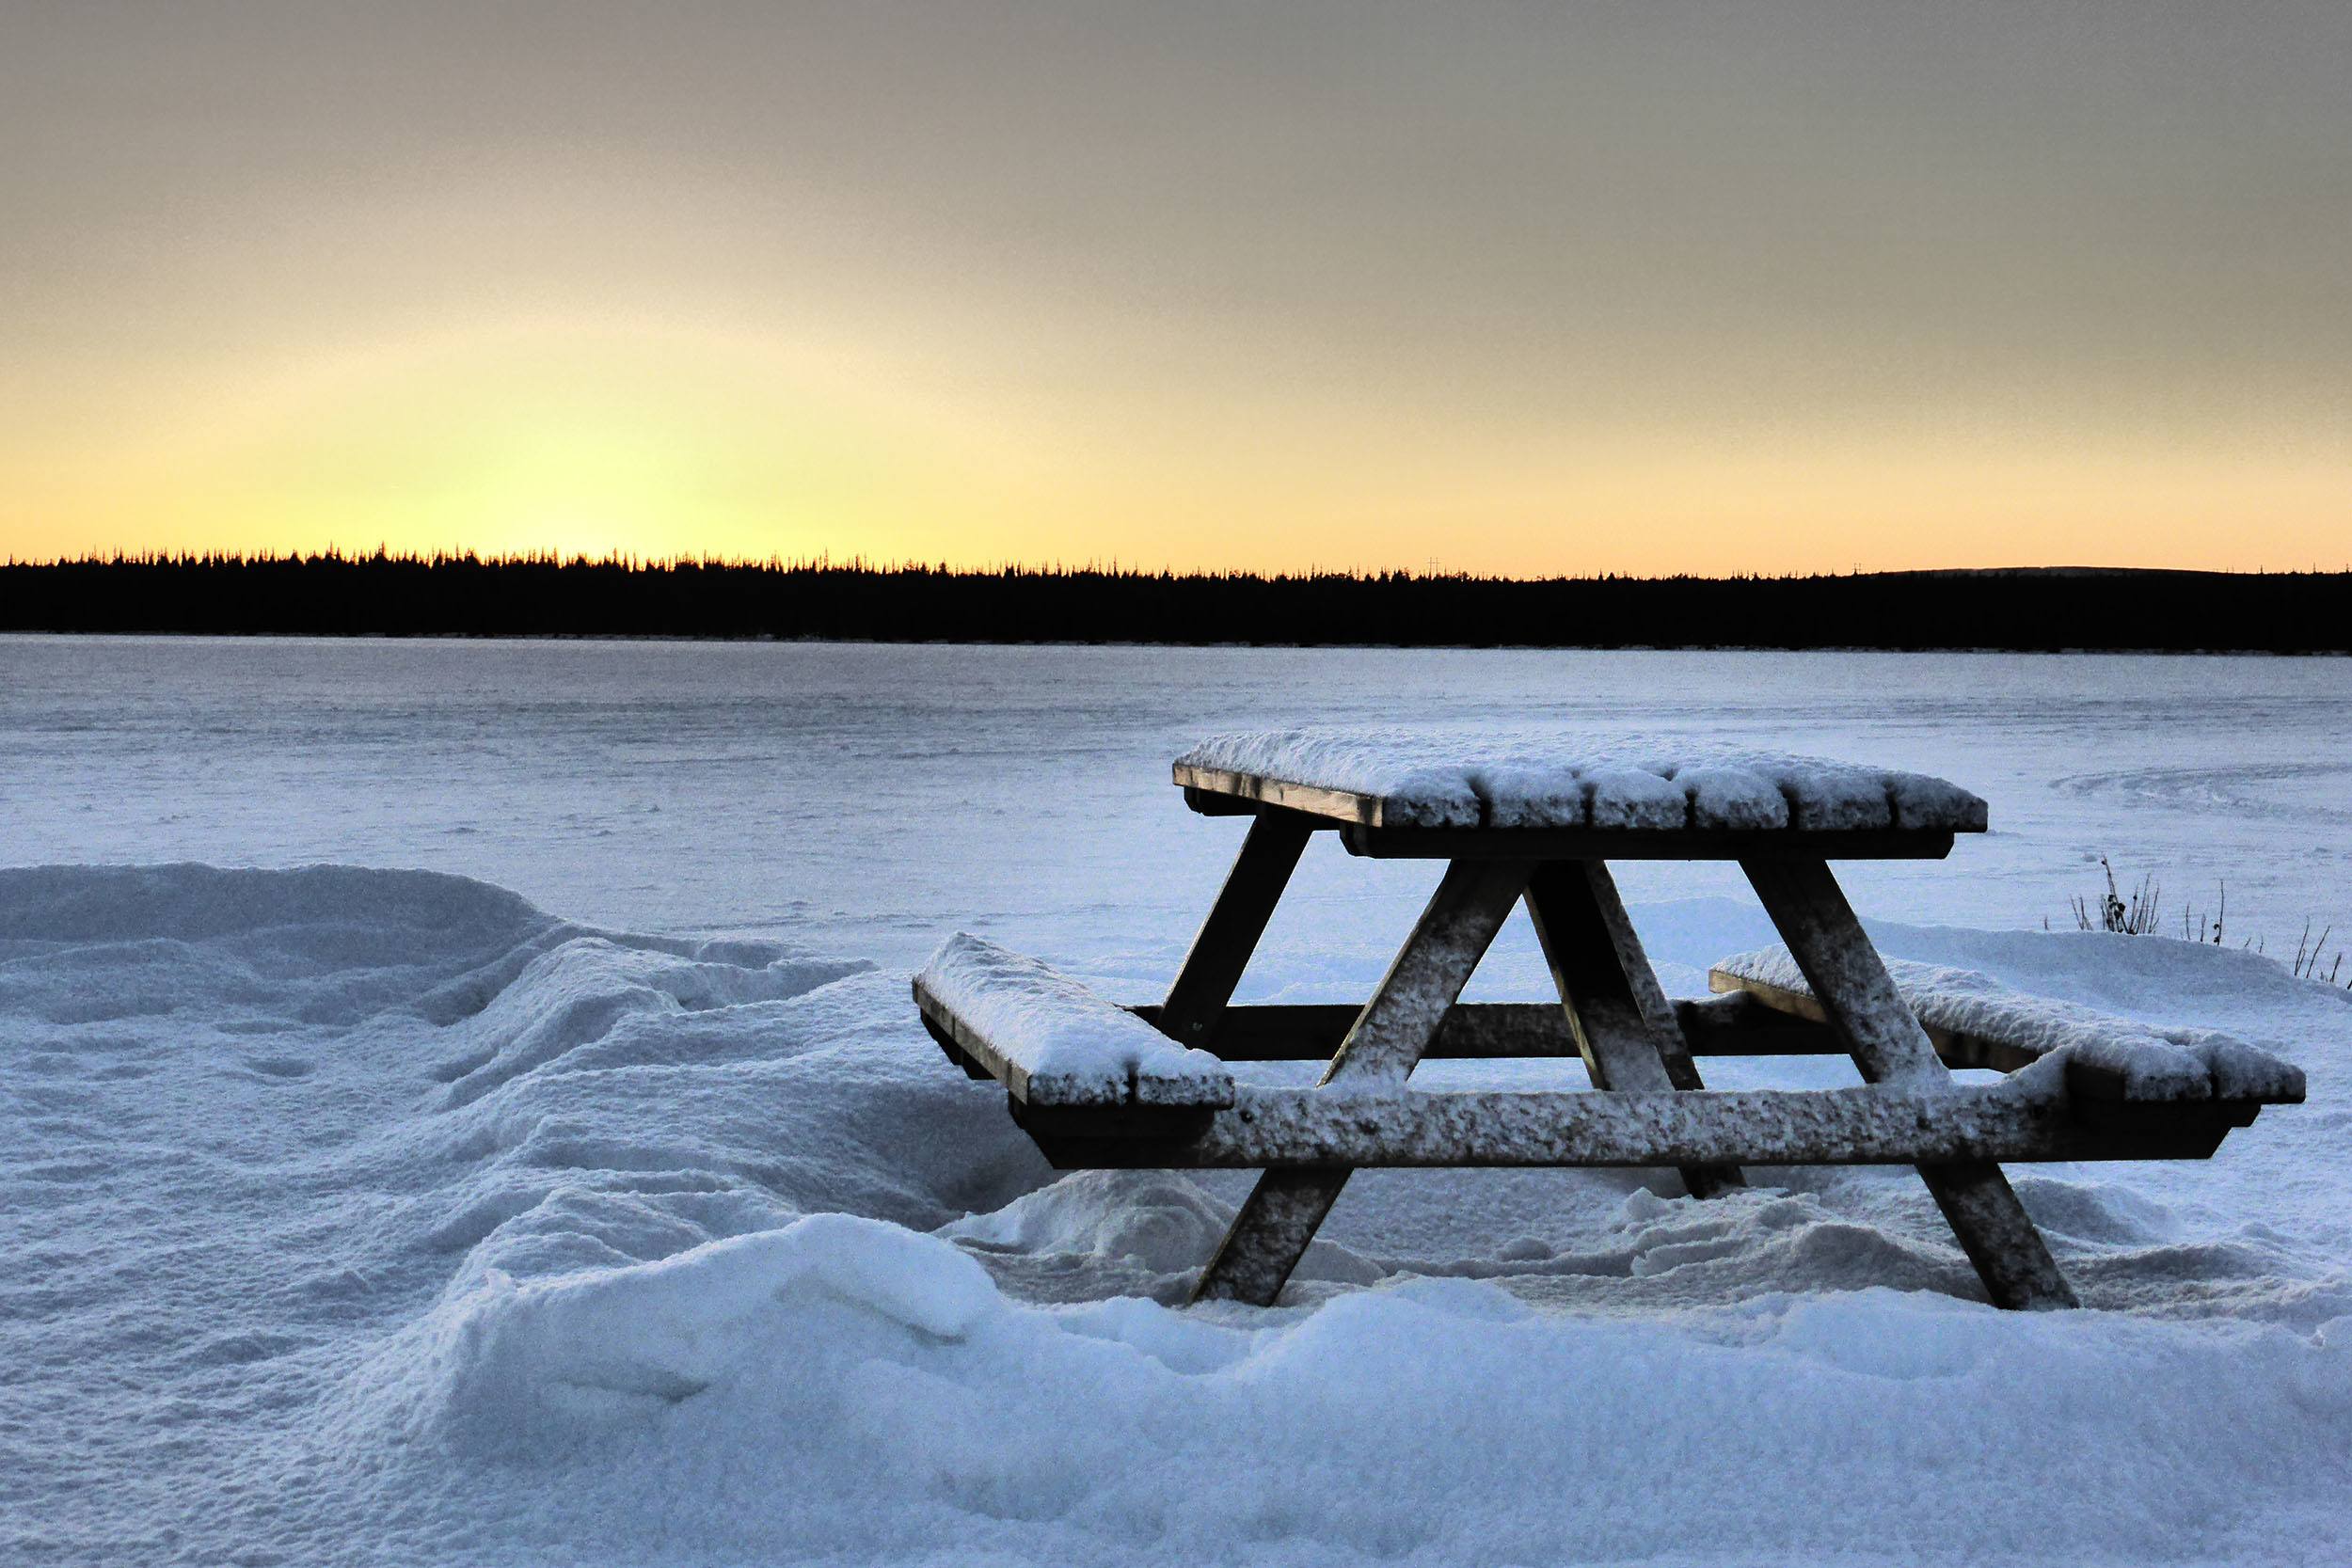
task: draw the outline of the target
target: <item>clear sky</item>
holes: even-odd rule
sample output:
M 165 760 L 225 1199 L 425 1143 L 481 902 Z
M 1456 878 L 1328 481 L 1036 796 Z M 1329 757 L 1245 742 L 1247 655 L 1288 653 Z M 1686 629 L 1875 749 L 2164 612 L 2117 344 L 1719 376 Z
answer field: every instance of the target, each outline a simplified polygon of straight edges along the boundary
M 438 547 L 1129 562 L 1142 565 L 1674 572 L 2053 563 L 2334 568 L 2352 559 L 2352 4 L 1220 5 L 380 4 L 11 0 L 0 8 L 0 556 L 123 548 Z

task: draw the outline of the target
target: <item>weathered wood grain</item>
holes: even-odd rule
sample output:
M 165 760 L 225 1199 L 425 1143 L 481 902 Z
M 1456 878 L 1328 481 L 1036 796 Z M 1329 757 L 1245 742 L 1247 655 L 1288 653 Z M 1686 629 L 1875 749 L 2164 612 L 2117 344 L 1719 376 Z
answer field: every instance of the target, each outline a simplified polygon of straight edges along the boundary
M 1947 1068 L 1988 1069 L 2004 1072 L 2015 1071 L 2036 1060 L 2036 1054 L 2009 1043 L 1971 1033 L 1942 1028 L 1920 1020 L 1922 1030 Z M 1708 985 L 1716 992 L 1753 997 L 1757 1003 L 1784 1015 L 1828 1026 L 1829 1013 L 1814 996 L 1710 969 Z
M 1404 946 L 1335 1053 L 1320 1086 L 1401 1085 L 1424 1053 L 1525 886 L 1534 867 L 1524 863 L 1485 861 L 1451 863 Z M 1193 1299 L 1232 1299 L 1271 1306 L 1347 1180 L 1345 1169 L 1329 1168 L 1311 1173 L 1269 1170 L 1262 1177 L 1197 1283 Z
M 1194 1108 L 1232 1103 L 1232 1077 L 1213 1054 L 1180 1049 L 1131 1014 L 1030 959 L 961 936 L 1022 965 L 1015 983 L 978 982 L 928 969 L 912 979 L 911 991 L 928 1032 L 952 1054 L 997 1080 L 1015 1102 L 1054 1106 Z M 1031 1034 L 1037 1021 L 1035 979 L 1042 976 L 1055 986 L 1051 1006 L 1064 1024 L 1074 1022 L 1092 1045 L 1111 1041 L 1111 1054 L 1057 1055 Z
M 1933 1000 L 1906 990 L 1902 994 L 1943 1060 L 1950 1067 L 1979 1067 L 2013 1073 L 2042 1059 L 2058 1047 L 2049 1036 L 2033 1032 L 2012 1039 L 1987 1029 L 1963 1030 L 1937 1022 Z M 2206 1098 L 2200 1093 L 2185 1094 L 2169 1071 L 2133 1072 L 2129 1060 L 2099 1059 L 2070 1049 L 2063 1053 L 2063 1069 L 2078 1109 L 2087 1102 L 2103 1101 L 2159 1103 L 2184 1098 Z M 2242 1042 L 2230 1042 L 2249 1056 L 2260 1054 L 2280 1072 L 2216 1074 L 2207 1085 L 2213 1098 L 2264 1104 L 2300 1103 L 2305 1093 L 2300 1075 Z M 1715 990 L 1745 997 L 1800 1019 L 1824 1020 L 1827 1012 L 1805 990 L 1776 985 L 1747 975 L 1718 969 L 1709 974 Z M 2127 1020 L 2109 1020 L 2115 1030 L 2123 1035 L 2138 1032 Z
M 1657 980 L 1606 867 L 1597 862 L 1553 862 L 1537 866 L 1524 894 L 1526 904 L 1590 1080 L 1596 1089 L 1636 1091 L 1698 1090 L 1704 1086 L 1679 1029 L 1678 1022 Z M 1694 1165 L 1679 1169 L 1687 1191 L 1703 1198 L 1743 1183 L 1736 1168 Z
M 1359 1004 L 1250 1004 L 1228 1006 L 1219 1016 L 1213 1051 L 1227 1061 L 1329 1060 L 1362 1011 Z M 1458 1004 L 1446 1014 L 1423 1059 L 1520 1058 L 1574 1057 L 1578 1053 L 1559 1006 L 1552 1003 Z M 1137 1016 L 1168 1032 L 1159 1004 L 1132 1006 Z M 1813 1031 L 1827 1043 L 1826 1030 Z
M 1322 1083 L 1402 1080 L 1416 1065 L 1527 884 L 1534 867 L 1526 863 L 1484 861 L 1449 865 L 1416 926 L 1332 1059 Z
M 1328 1180 L 1358 1167 L 1737 1165 L 1893 1164 L 1960 1169 L 1996 1161 L 2103 1161 L 2206 1158 L 2229 1131 L 2252 1119 L 2253 1108 L 2223 1105 L 2152 1108 L 2140 1117 L 2085 1123 L 2064 1102 L 1999 1084 L 1934 1089 L 1880 1085 L 1820 1090 L 1479 1091 L 1351 1093 L 1242 1085 L 1232 1108 L 1198 1114 L 1193 1124 L 1155 1140 L 1110 1116 L 1025 1120 L 1057 1163 L 1133 1168 L 1257 1168 L 1303 1172 Z M 1295 1217 L 1323 1212 L 1302 1202 L 1313 1181 L 1281 1182 L 1284 1204 L 1301 1203 Z M 1980 1190 L 1962 1186 L 1962 1201 L 1974 1203 Z
M 1179 1043 L 1215 1051 L 1217 1024 L 1313 832 L 1302 818 L 1287 813 L 1265 813 L 1252 820 L 1233 865 L 1152 1022 Z
M 1177 762 L 1173 768 L 1173 782 L 1185 790 L 1187 803 L 1193 803 L 1194 793 L 1215 800 L 1241 800 L 1300 812 L 1337 822 L 1379 824 L 1380 801 L 1374 797 L 1238 772 L 1201 768 Z M 1196 804 L 1194 810 L 1216 809 Z
M 1742 862 L 1742 866 L 1827 1017 L 1868 1082 L 1928 1091 L 1949 1086 L 1949 1073 L 1873 948 L 1826 864 L 1820 861 L 1779 856 Z M 2007 1307 L 2054 1307 L 2076 1306 L 2076 1297 L 1997 1165 L 1981 1156 L 1953 1160 L 1925 1159 L 1916 1167 L 1994 1304 Z
M 1826 859 L 1944 859 L 1951 852 L 1953 833 L 1939 830 L 1867 829 L 1848 830 L 1591 829 L 1386 828 L 1343 822 L 1339 828 L 1340 840 L 1352 855 L 1378 859 L 1504 859 L 1608 861 L 1645 860 L 1727 861 L 1783 855 Z
M 1845 1048 L 1825 1023 L 1780 1012 L 1741 992 L 1704 999 L 1675 999 L 1671 1004 L 1679 1030 L 1693 1056 L 1845 1054 Z M 1423 1060 L 1578 1057 L 1580 1050 L 1559 1005 L 1548 1003 L 1457 1003 L 1446 1015 Z M 1328 1060 L 1362 1010 L 1351 1004 L 1251 1004 L 1228 1006 L 1218 1017 L 1214 1051 L 1227 1061 Z M 1159 1004 L 1144 1004 L 1128 1009 L 1158 1026 L 1162 1011 Z

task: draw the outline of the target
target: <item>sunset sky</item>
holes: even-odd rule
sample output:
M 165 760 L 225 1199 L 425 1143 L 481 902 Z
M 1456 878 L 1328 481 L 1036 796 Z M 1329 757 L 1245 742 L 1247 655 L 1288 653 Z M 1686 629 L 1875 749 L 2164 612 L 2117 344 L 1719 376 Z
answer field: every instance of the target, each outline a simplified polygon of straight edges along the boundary
M 2352 5 L 2277 4 L 1274 6 L 138 4 L 16 2 L 0 27 L 0 557 L 151 548 L 451 547 L 1243 566 L 1664 573 L 2057 563 L 2336 568 L 2352 551 Z

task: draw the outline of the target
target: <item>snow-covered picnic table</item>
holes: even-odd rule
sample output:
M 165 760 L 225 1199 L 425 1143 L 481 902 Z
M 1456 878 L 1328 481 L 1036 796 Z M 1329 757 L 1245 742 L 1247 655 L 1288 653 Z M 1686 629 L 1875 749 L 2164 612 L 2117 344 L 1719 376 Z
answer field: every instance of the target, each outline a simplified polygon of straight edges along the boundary
M 1236 733 L 1207 739 L 1176 760 L 1173 773 L 1197 809 L 1217 814 L 1276 806 L 1330 818 L 1373 846 L 1385 834 L 1409 834 L 1397 852 L 1427 853 L 1422 834 L 1466 830 L 1567 835 L 1588 833 L 1615 850 L 1698 858 L 1765 841 L 1820 842 L 1845 855 L 1921 855 L 1957 832 L 1984 832 L 1988 810 L 1982 799 L 1940 778 L 1825 760 L 1674 742 L 1556 736 L 1466 743 L 1416 731 Z
M 1985 831 L 1985 802 L 1946 780 L 1846 763 L 1619 739 L 1454 740 L 1423 734 L 1292 732 L 1220 736 L 1180 756 L 1173 776 L 1195 811 L 1252 818 L 1238 858 L 1163 1004 L 1120 1008 L 1033 959 L 968 935 L 950 937 L 914 985 L 926 1026 L 965 1070 L 1004 1084 L 1013 1114 L 1057 1166 L 1263 1170 L 1195 1294 L 1272 1303 L 1355 1167 L 1384 1165 L 1673 1165 L 1700 1198 L 1740 1184 L 1742 1164 L 1890 1163 L 1915 1164 L 1994 1303 L 2010 1307 L 2071 1306 L 2075 1298 L 1997 1162 L 2202 1158 L 2266 1104 L 2302 1100 L 2300 1071 L 2245 1043 L 2208 1034 L 2169 1034 L 1917 970 L 1893 973 L 1870 944 L 1827 864 L 1832 858 L 1945 857 L 1958 834 Z M 1325 830 L 1359 855 L 1444 860 L 1439 884 L 1374 995 L 1362 1007 L 1228 1005 L 1306 844 Z M 1606 864 L 1626 858 L 1738 860 L 1787 945 L 1723 961 L 1708 1001 L 1670 1003 L 1658 983 Z M 1425 1057 L 1580 1056 L 1596 1092 L 1421 1092 L 1406 1080 Z M 1557 1003 L 1461 1005 L 1459 994 L 1507 914 L 1523 900 L 1557 984 Z M 1698 1055 L 1847 1054 L 1866 1082 L 1850 1089 L 1707 1091 Z M 1313 1089 L 1237 1083 L 1229 1060 L 1326 1059 Z M 1998 1082 L 1960 1084 L 1952 1067 L 1994 1067 Z

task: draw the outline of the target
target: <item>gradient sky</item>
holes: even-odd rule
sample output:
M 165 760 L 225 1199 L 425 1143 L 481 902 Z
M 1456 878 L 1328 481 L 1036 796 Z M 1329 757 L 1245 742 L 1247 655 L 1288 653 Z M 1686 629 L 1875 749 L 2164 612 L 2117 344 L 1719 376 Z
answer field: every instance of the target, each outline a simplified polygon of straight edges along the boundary
M 123 548 L 374 546 L 1130 562 L 1150 566 L 1405 566 L 1522 573 L 1794 570 L 2040 563 L 2337 568 L 2352 551 L 2352 4 L 1256 6 L 271 4 L 11 0 L 0 19 L 0 556 Z

